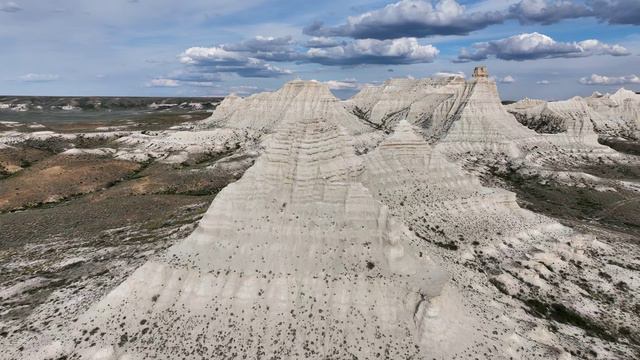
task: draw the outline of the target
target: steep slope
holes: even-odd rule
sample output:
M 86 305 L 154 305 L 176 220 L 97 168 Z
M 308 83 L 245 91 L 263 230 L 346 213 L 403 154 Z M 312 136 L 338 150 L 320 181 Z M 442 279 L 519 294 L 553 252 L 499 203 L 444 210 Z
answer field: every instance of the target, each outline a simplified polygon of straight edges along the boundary
M 597 132 L 611 136 L 622 136 L 634 139 L 640 139 L 640 95 L 628 90 L 622 88 L 612 95 L 605 95 L 595 94 L 585 99 L 591 108 L 602 117 L 602 121 L 597 121 L 593 124 Z
M 489 79 L 485 68 L 479 67 L 474 70 L 473 79 L 466 81 L 460 77 L 454 77 L 434 79 L 392 79 L 377 87 L 365 88 L 345 104 L 354 113 L 382 129 L 391 130 L 400 120 L 405 119 L 410 123 L 417 126 L 422 135 L 432 143 L 439 142 L 444 151 L 454 157 L 467 152 L 485 152 L 504 153 L 511 157 L 521 156 L 520 148 L 537 135 L 516 122 L 513 116 L 505 111 L 500 101 L 495 82 Z
M 458 104 L 466 87 L 464 79 L 460 77 L 436 79 L 427 78 L 423 79 L 412 79 L 404 78 L 387 80 L 381 86 L 370 86 L 365 88 L 344 104 L 355 114 L 381 129 L 392 129 L 401 119 L 407 119 L 410 123 L 420 126 L 427 134 L 431 128 L 438 128 L 440 123 L 444 120 L 448 112 Z
M 253 95 L 243 99 L 232 97 L 224 100 L 209 119 L 203 121 L 202 126 L 216 126 L 240 128 L 246 128 L 266 132 L 273 131 L 280 122 L 289 121 L 293 119 L 315 117 L 328 119 L 337 123 L 348 130 L 351 134 L 355 135 L 371 131 L 371 127 L 346 110 L 341 103 L 330 91 L 326 85 L 315 81 L 294 80 L 285 84 L 282 88 L 274 92 L 266 92 Z
M 518 157 L 521 153 L 520 147 L 524 146 L 529 140 L 534 140 L 536 133 L 519 124 L 503 107 L 500 100 L 495 82 L 487 77 L 485 73 L 479 74 L 479 68 L 475 69 L 473 79 L 468 82 L 470 87 L 460 105 L 444 124 L 439 145 L 445 152 L 454 156 L 467 152 L 483 152 L 504 153 L 511 157 Z
M 613 95 L 604 95 L 597 93 L 585 98 L 576 97 L 563 101 L 546 102 L 541 100 L 534 100 L 526 99 L 507 106 L 508 111 L 516 116 L 520 122 L 542 133 L 565 133 L 569 136 L 580 138 L 587 143 L 596 144 L 598 136 L 606 136 L 633 138 L 638 138 L 640 129 L 640 96 L 624 89 L 620 89 Z
M 234 94 L 230 94 L 224 98 L 221 102 L 215 109 L 216 116 L 221 119 L 225 119 L 231 115 L 239 104 L 243 101 L 243 98 Z
M 466 352 L 470 356 L 475 325 L 464 318 L 464 309 L 458 307 L 460 299 L 447 283 L 447 277 L 427 255 L 423 242 L 388 215 L 387 208 L 377 203 L 358 179 L 363 169 L 350 144 L 350 136 L 331 121 L 316 117 L 284 122 L 269 140 L 265 152 L 238 182 L 230 185 L 218 195 L 193 234 L 170 249 L 166 254 L 144 265 L 77 321 L 77 329 L 61 342 L 52 344 L 44 352 L 63 349 L 68 355 L 106 359 L 147 357 L 161 359 L 184 357 L 225 358 L 240 356 L 275 358 L 443 358 L 453 351 Z
M 575 97 L 568 100 L 562 101 L 550 102 L 526 100 L 517 102 L 507 106 L 508 111 L 514 115 L 520 123 L 541 133 L 564 134 L 567 138 L 576 142 L 580 142 L 587 146 L 599 146 L 597 140 L 597 135 L 594 128 L 594 124 L 602 124 L 606 121 L 600 115 L 591 109 L 586 101 L 579 97 Z
M 569 126 L 565 123 L 565 119 L 552 111 L 549 107 L 547 102 L 543 100 L 525 98 L 521 100 L 505 106 L 506 110 L 510 113 L 515 116 L 520 123 L 539 133 L 548 134 L 554 134 L 568 131 Z
M 611 283 L 602 278 L 601 269 L 615 272 L 617 280 L 635 276 L 631 269 L 612 270 L 609 261 L 626 258 L 625 253 L 629 248 L 615 250 L 589 236 L 577 233 L 553 220 L 520 208 L 513 193 L 481 186 L 477 178 L 464 172 L 429 145 L 405 122 L 400 122 L 392 136 L 388 138 L 374 151 L 366 155 L 363 182 L 375 197 L 389 207 L 391 214 L 404 220 L 412 231 L 431 245 L 429 253 L 438 256 L 460 289 L 469 313 L 481 319 L 482 329 L 495 328 L 494 337 L 483 333 L 484 341 L 494 350 L 488 358 L 569 358 L 568 352 L 578 353 L 596 352 L 605 358 L 632 358 L 633 347 L 612 343 L 619 326 L 637 329 L 638 317 L 627 304 L 630 294 L 610 292 Z M 581 320 L 569 320 L 545 313 L 545 303 Z M 600 294 L 609 294 L 605 301 Z

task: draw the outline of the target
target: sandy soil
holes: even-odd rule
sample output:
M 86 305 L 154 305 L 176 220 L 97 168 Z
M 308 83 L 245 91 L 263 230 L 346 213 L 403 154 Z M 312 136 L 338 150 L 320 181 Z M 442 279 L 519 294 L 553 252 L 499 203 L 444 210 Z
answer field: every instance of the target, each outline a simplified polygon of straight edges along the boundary
M 137 171 L 141 169 L 141 165 L 133 162 L 91 155 L 74 156 L 56 155 L 37 163 L 4 180 L 0 193 L 0 211 L 9 211 L 31 207 L 37 207 L 44 204 L 58 202 L 73 196 L 89 193 L 109 186 L 129 176 L 133 176 Z

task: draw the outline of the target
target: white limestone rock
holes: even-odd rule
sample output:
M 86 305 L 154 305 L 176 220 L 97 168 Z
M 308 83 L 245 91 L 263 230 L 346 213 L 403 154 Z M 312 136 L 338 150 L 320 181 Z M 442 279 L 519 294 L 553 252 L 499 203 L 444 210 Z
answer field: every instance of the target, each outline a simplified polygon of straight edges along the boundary
M 512 158 L 521 156 L 522 147 L 537 140 L 535 132 L 521 125 L 506 111 L 501 103 L 495 82 L 485 77 L 476 77 L 469 81 L 462 101 L 456 112 L 447 119 L 439 146 L 446 153 L 456 155 L 468 152 L 481 152 L 503 153 Z
M 285 84 L 282 88 L 274 92 L 265 92 L 253 95 L 243 99 L 233 96 L 225 99 L 218 107 L 211 117 L 202 122 L 201 126 L 206 127 L 215 126 L 257 130 L 261 132 L 272 132 L 280 122 L 291 121 L 295 119 L 315 117 L 330 120 L 347 129 L 351 134 L 356 135 L 372 131 L 372 128 L 345 109 L 339 99 L 334 96 L 326 85 L 316 81 L 309 81 L 295 80 Z
M 432 142 L 439 142 L 444 151 L 453 156 L 469 151 L 478 152 L 502 152 L 514 157 L 521 156 L 520 146 L 537 136 L 534 132 L 517 123 L 512 115 L 508 114 L 501 105 L 495 82 L 484 76 L 478 76 L 468 81 L 458 77 L 427 79 L 395 79 L 389 80 L 379 87 L 369 87 L 364 89 L 350 100 L 346 102 L 346 106 L 363 119 L 383 129 L 390 130 L 403 119 L 416 126 L 423 135 Z
M 346 101 L 345 105 L 355 114 L 376 126 L 385 129 L 392 129 L 401 119 L 406 119 L 411 123 L 425 128 L 436 127 L 459 101 L 458 99 L 467 86 L 463 78 L 456 77 L 451 78 L 419 79 L 400 78 L 387 80 L 381 86 L 369 86 L 364 88 L 352 98 Z
M 303 118 L 281 123 L 263 154 L 238 182 L 231 184 L 218 195 L 193 234 L 168 250 L 166 254 L 147 263 L 78 320 L 76 330 L 63 340 L 67 351 L 85 358 L 120 359 L 124 356 L 169 359 L 185 356 L 212 358 L 257 354 L 269 358 L 374 358 L 378 355 L 397 358 L 440 358 L 454 350 L 463 351 L 468 342 L 462 337 L 445 336 L 470 331 L 455 291 L 444 288 L 448 278 L 428 256 L 418 239 L 389 215 L 386 207 L 379 204 L 359 180 L 364 167 L 354 153 L 349 134 L 328 119 Z
M 120 138 L 116 141 L 122 146 L 116 155 L 116 158 L 137 161 L 145 161 L 152 157 L 167 163 L 180 163 L 186 161 L 192 154 L 204 154 L 223 153 L 241 146 L 251 139 L 251 134 L 247 130 L 227 128 L 225 129 L 217 129 L 194 131 L 165 131 L 157 133 L 143 133 L 137 132 Z
M 551 219 L 520 208 L 513 193 L 503 190 L 484 187 L 476 178 L 446 160 L 437 147 L 430 147 L 406 121 L 401 121 L 392 136 L 388 137 L 377 149 L 365 156 L 365 171 L 362 176 L 363 182 L 375 197 L 388 207 L 393 216 L 404 221 L 411 231 L 431 246 L 429 251 L 450 273 L 463 299 L 461 308 L 468 314 L 466 321 L 475 324 L 476 332 L 468 336 L 480 352 L 486 347 L 494 349 L 492 358 L 509 357 L 513 349 L 507 339 L 490 336 L 494 331 L 517 335 L 520 340 L 517 349 L 522 358 L 546 357 L 555 358 L 556 349 L 564 347 L 569 339 L 556 335 L 547 334 L 546 346 L 541 347 L 527 335 L 534 329 L 528 314 L 516 311 L 519 305 L 502 300 L 494 307 L 487 307 L 500 292 L 522 299 L 541 295 L 569 304 L 581 304 L 579 308 L 584 315 L 596 316 L 587 309 L 595 308 L 616 318 L 631 324 L 636 320 L 614 306 L 595 303 L 592 297 L 578 286 L 585 278 L 597 282 L 599 270 L 607 262 L 598 255 L 612 250 L 599 246 L 593 236 L 577 233 Z M 432 312 L 421 309 L 421 314 Z
M 541 100 L 533 101 L 526 99 L 507 106 L 508 110 L 519 118 L 522 123 L 535 126 L 539 124 L 541 132 L 545 132 L 545 126 L 549 126 L 556 131 L 551 132 L 566 133 L 571 136 L 581 136 L 587 138 L 589 142 L 597 141 L 597 135 L 631 137 L 637 139 L 640 135 L 640 96 L 621 87 L 616 93 L 603 95 L 595 92 L 591 97 L 582 98 L 577 96 L 565 101 L 546 102 Z

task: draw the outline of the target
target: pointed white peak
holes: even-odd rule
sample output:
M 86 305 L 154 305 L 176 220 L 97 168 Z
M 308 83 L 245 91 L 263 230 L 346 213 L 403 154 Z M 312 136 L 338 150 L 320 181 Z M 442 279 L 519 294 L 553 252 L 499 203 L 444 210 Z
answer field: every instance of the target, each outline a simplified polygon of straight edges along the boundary
M 610 96 L 611 99 L 615 101 L 619 104 L 623 104 L 626 99 L 631 99 L 640 100 L 640 95 L 639 95 L 634 92 L 630 90 L 628 90 L 623 87 Z
M 634 92 L 623 87 L 619 88 L 614 94 L 635 94 Z
M 407 157 L 417 159 L 425 155 L 431 154 L 431 147 L 413 125 L 412 125 L 405 119 L 399 121 L 393 130 L 393 134 L 387 137 L 379 146 L 380 154 L 398 159 Z
M 386 139 L 383 143 L 383 145 L 397 145 L 404 144 L 423 145 L 427 145 L 425 139 L 416 132 L 411 124 L 405 119 L 399 121 L 394 130 L 393 134 Z
M 295 121 L 296 119 L 317 117 L 331 120 L 345 128 L 352 134 L 359 134 L 372 131 L 372 128 L 347 111 L 339 100 L 332 94 L 327 85 L 317 81 L 305 80 L 294 80 L 286 83 L 280 90 L 272 92 L 266 92 L 255 94 L 239 101 L 228 100 L 220 109 L 215 111 L 208 123 L 223 127 L 246 128 L 259 131 L 265 133 L 273 131 L 279 124 L 285 121 Z
M 308 89 L 325 90 L 330 91 L 327 85 L 318 81 L 314 80 L 309 80 L 295 79 L 284 84 L 283 89 Z
M 514 103 L 505 106 L 506 109 L 511 110 L 520 110 L 535 107 L 546 103 L 546 101 L 538 99 L 534 99 L 526 97 Z
M 243 100 L 243 98 L 239 96 L 235 93 L 231 93 L 223 99 L 223 101 L 219 104 L 218 108 L 228 106 L 236 103 Z

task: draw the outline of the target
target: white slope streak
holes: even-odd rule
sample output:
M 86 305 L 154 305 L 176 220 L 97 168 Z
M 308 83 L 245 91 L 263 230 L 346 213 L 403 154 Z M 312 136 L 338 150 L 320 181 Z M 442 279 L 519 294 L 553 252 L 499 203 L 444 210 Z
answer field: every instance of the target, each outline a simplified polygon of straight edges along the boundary
M 280 122 L 289 121 L 295 119 L 316 117 L 331 120 L 345 128 L 353 135 L 371 131 L 371 127 L 367 125 L 345 109 L 340 101 L 330 91 L 326 85 L 315 81 L 294 80 L 285 84 L 282 88 L 274 92 L 264 92 L 241 99 L 235 96 L 225 98 L 210 118 L 202 122 L 203 126 L 214 126 L 245 128 L 266 132 L 273 131 Z
M 78 330 L 67 340 L 78 344 L 65 349 L 84 358 L 118 359 L 143 357 L 159 359 L 193 358 L 222 359 L 239 357 L 295 359 L 310 358 L 440 358 L 445 350 L 440 342 L 423 335 L 434 324 L 447 325 L 449 333 L 464 323 L 462 313 L 456 312 L 454 322 L 438 312 L 438 303 L 456 304 L 456 296 L 445 287 L 447 278 L 419 247 L 421 242 L 404 227 L 390 218 L 386 207 L 379 204 L 358 180 L 363 167 L 350 144 L 350 136 L 330 121 L 321 118 L 284 122 L 268 143 L 266 151 L 238 182 L 230 185 L 218 195 L 193 234 L 167 251 L 166 255 L 147 263 L 78 320 Z

